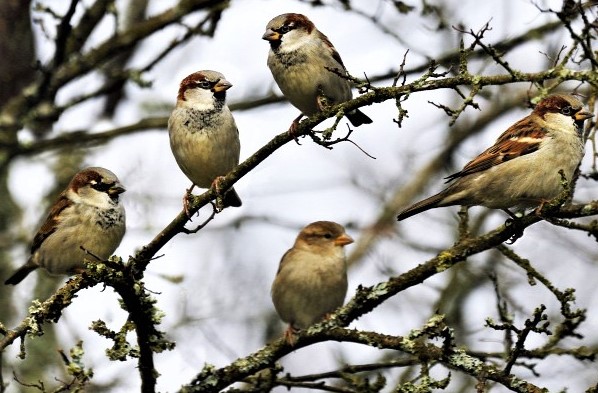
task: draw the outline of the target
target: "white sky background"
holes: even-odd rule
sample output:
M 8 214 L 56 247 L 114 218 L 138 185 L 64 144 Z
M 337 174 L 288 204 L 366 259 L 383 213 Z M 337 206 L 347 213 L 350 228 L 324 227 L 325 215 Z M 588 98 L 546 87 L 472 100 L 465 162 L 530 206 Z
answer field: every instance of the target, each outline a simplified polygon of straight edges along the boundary
M 349 143 L 336 145 L 331 152 L 302 138 L 301 146 L 289 142 L 235 185 L 244 207 L 222 211 L 209 226 L 195 235 L 178 235 L 158 253 L 165 256 L 151 263 L 145 275 L 148 289 L 157 292 L 158 306 L 167 313 L 162 327 L 177 344 L 176 350 L 155 355 L 160 391 L 174 391 L 198 373 L 206 362 L 220 367 L 263 346 L 266 317 L 271 314 L 270 285 L 282 254 L 291 246 L 300 227 L 321 219 L 354 224 L 348 231 L 355 239 L 360 236 L 359 228 L 374 220 L 385 196 L 441 149 L 448 120 L 442 111 L 428 104 L 428 100 L 455 106 L 456 94 L 442 91 L 413 95 L 404 105 L 410 115 L 400 130 L 391 120 L 397 116 L 394 101 L 363 108 L 375 123 L 357 128 L 352 139 L 377 159 L 371 160 Z M 233 85 L 228 96 L 229 103 L 262 96 L 276 88 L 266 64 L 268 43 L 260 39 L 268 20 L 284 11 L 305 13 L 330 38 L 353 76 L 376 75 L 398 66 L 408 48 L 407 68 L 422 64 L 427 56 L 436 57 L 458 46 L 458 33 L 451 29 L 437 35 L 432 21 L 416 14 L 397 15 L 390 2 L 369 0 L 351 2 L 370 15 L 373 11 L 400 40 L 379 31 L 367 18 L 328 6 L 313 8 L 294 0 L 236 0 L 224 14 L 214 39 L 196 38 L 167 57 L 164 62 L 143 77 L 154 82 L 151 89 L 128 86 L 128 98 L 111 121 L 96 119 L 101 107 L 95 102 L 65 113 L 54 129 L 58 132 L 80 129 L 99 131 L 135 122 L 156 112 L 147 112 L 147 104 L 173 106 L 180 80 L 196 70 L 213 69 L 222 72 Z M 124 258 L 149 241 L 179 213 L 185 188 L 190 184 L 172 159 L 166 130 L 156 130 L 122 138 L 91 151 L 86 164 L 107 167 L 116 173 L 128 190 L 124 195 L 128 225 L 128 232 L 116 253 Z M 595 251 L 595 240 L 542 222 L 530 228 L 512 247 L 561 288 L 577 287 L 577 307 L 598 308 L 592 287 L 582 285 L 596 275 Z M 111 344 L 87 329 L 99 317 L 118 330 L 125 318 L 112 293 L 98 287 L 82 292 L 58 324 L 65 349 L 84 339 L 87 365 L 93 367 L 98 384 L 120 378 L 123 392 L 138 390 L 137 362 L 109 363 L 103 350 Z M 481 1 L 475 0 L 446 0 L 457 12 L 446 16 L 450 24 L 477 30 L 490 20 L 493 30 L 486 34 L 487 42 L 495 43 L 547 22 L 549 14 L 541 14 L 530 0 Z M 447 272 L 395 297 L 351 326 L 393 334 L 405 334 L 421 325 L 432 313 Z M 380 268 L 387 266 L 399 274 L 436 255 L 432 252 L 414 252 L 396 239 L 384 240 L 364 261 L 349 272 L 349 299 L 359 284 L 371 285 L 386 279 Z M 242 161 L 277 134 L 286 130 L 299 111 L 286 103 L 234 113 L 241 134 Z M 352 344 L 327 343 L 301 349 L 282 359 L 286 371 L 294 375 L 334 369 L 337 359 L 354 364 L 378 360 L 381 352 Z M 52 153 L 18 162 L 11 173 L 11 190 L 24 208 L 33 234 L 40 216 L 39 200 L 52 183 L 49 169 Z M 418 243 L 443 248 L 453 244 L 457 207 L 429 211 L 398 224 L 402 234 Z M 485 289 L 465 302 L 468 327 L 477 330 L 469 344 L 479 350 L 501 350 L 501 335 L 482 328 L 484 318 L 497 316 L 489 279 Z M 554 391 L 567 387 L 575 392 L 596 382 L 594 367 L 566 358 L 556 360 L 563 367 L 546 369 L 539 383 L 527 370 L 515 368 L 516 373 Z M 535 306 L 546 303 L 549 314 L 558 314 L 558 306 L 542 286 L 529 287 L 524 272 L 501 259 L 498 270 L 504 286 L 529 315 Z M 501 118 L 459 150 L 457 168 L 488 146 L 501 132 L 528 112 L 524 107 Z M 508 55 L 507 59 L 514 68 L 528 72 L 539 71 L 546 61 L 539 47 L 527 46 Z M 138 53 L 133 64 L 145 64 L 149 56 L 183 31 L 172 27 L 156 34 Z M 578 186 L 577 200 L 594 199 L 595 184 L 581 181 Z M 34 283 L 36 272 L 14 290 L 24 303 Z M 76 83 L 61 98 L 82 93 L 94 83 L 93 77 Z M 467 262 L 471 269 L 481 269 L 493 256 L 487 252 Z M 226 224 L 242 216 L 257 217 L 235 230 Z M 153 1 L 149 11 L 154 14 L 172 5 L 170 1 Z M 442 189 L 443 179 L 433 179 L 427 195 Z M 105 39 L 114 27 L 106 22 L 96 39 Z M 588 375 L 577 390 L 568 376 Z M 39 43 L 42 58 L 53 52 L 42 38 Z M 503 72 L 477 63 L 470 71 Z M 588 320 L 581 331 L 589 334 L 598 321 Z M 164 279 L 163 275 L 185 278 L 178 285 Z M 493 226 L 506 220 L 500 211 L 493 216 Z M 543 5 L 559 8 L 560 1 L 536 2 Z M 528 87 L 522 84 L 508 88 L 513 94 Z M 12 345 L 5 359 L 15 355 L 19 345 Z M 478 97 L 482 112 L 491 104 Z M 480 114 L 470 109 L 463 116 L 473 118 Z M 182 326 L 183 318 L 192 319 L 191 325 Z M 569 37 L 552 36 L 566 44 Z M 586 338 L 587 346 L 597 341 Z M 25 250 L 19 256 L 25 261 Z

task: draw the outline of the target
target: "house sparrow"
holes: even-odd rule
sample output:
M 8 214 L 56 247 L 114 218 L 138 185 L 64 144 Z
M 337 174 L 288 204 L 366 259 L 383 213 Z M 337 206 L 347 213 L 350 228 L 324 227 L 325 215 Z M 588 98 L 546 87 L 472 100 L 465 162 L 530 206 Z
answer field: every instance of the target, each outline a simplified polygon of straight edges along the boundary
M 271 288 L 271 295 L 275 308 L 281 319 L 290 324 L 284 336 L 291 345 L 294 341 L 293 333 L 299 329 L 303 329 L 323 319 L 327 315 L 343 304 L 347 289 L 347 270 L 345 254 L 343 246 L 352 243 L 353 239 L 345 233 L 345 229 L 337 223 L 328 221 L 316 221 L 303 228 L 297 237 L 292 248 L 287 251 L 281 259 L 278 271 Z
M 563 189 L 559 170 L 563 170 L 567 179 L 570 181 L 584 154 L 583 121 L 593 116 L 590 112 L 583 110 L 582 103 L 576 98 L 570 95 L 555 94 L 547 97 L 539 102 L 531 114 L 509 127 L 497 140 L 493 145 L 467 164 L 461 171 L 447 177 L 447 182 L 455 181 L 441 192 L 415 204 L 402 211 L 398 216 L 399 221 L 432 208 L 456 205 L 472 206 L 476 205 L 505 210 L 515 206 L 523 208 L 542 204 L 558 196 Z
M 220 72 L 204 70 L 189 75 L 181 81 L 177 99 L 176 106 L 170 116 L 168 126 L 171 148 L 177 163 L 182 171 L 193 183 L 188 192 L 189 194 L 195 185 L 204 188 L 209 188 L 213 185 L 219 193 L 218 182 L 219 178 L 225 175 L 238 164 L 240 155 L 240 143 L 238 130 L 232 114 L 225 102 L 226 92 L 232 85 Z M 236 207 L 241 206 L 242 202 L 235 190 L 232 188 L 224 193 L 223 200 L 223 207 L 232 206 Z
M 35 236 L 31 248 L 31 255 L 26 263 L 4 282 L 6 284 L 15 285 L 22 281 L 28 274 L 40 266 L 52 274 L 75 274 L 84 271 L 85 267 L 84 261 L 106 260 L 118 247 L 125 233 L 125 212 L 119 197 L 125 190 L 114 173 L 101 167 L 89 167 L 77 173 L 53 205 L 45 221 Z
M 302 112 L 294 121 L 291 129 L 296 128 L 302 116 L 310 116 L 327 107 L 347 101 L 352 98 L 351 85 L 349 81 L 332 72 L 326 68 L 337 69 L 339 73 L 346 74 L 347 72 L 339 54 L 326 36 L 318 30 L 312 22 L 303 14 L 288 13 L 277 16 L 268 23 L 262 39 L 269 41 L 271 48 L 269 52 L 267 63 L 277 84 L 286 98 L 297 108 Z M 361 111 L 357 109 L 345 114 L 354 127 L 364 124 L 369 124 L 373 121 Z

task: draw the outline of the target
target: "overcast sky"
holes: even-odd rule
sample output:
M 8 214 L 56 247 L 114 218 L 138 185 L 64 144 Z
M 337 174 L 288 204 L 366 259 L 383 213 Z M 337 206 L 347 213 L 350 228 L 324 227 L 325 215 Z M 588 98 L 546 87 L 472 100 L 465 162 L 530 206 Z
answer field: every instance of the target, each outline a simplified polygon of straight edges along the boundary
M 200 371 L 206 361 L 220 367 L 263 346 L 267 319 L 273 312 L 268 292 L 282 254 L 291 246 L 300 227 L 317 220 L 332 220 L 349 226 L 350 235 L 359 239 L 361 228 L 374 220 L 386 197 L 441 149 L 449 123 L 445 113 L 429 104 L 428 100 L 454 106 L 457 96 L 451 92 L 438 91 L 413 95 L 405 104 L 410 113 L 402 129 L 395 125 L 396 107 L 392 101 L 362 109 L 375 123 L 358 128 L 351 139 L 376 159 L 369 158 L 353 145 L 345 142 L 328 151 L 306 139 L 285 145 L 234 186 L 243 200 L 242 208 L 224 210 L 208 227 L 195 235 L 178 235 L 158 253 L 164 256 L 149 265 L 146 282 L 166 314 L 162 327 L 177 344 L 175 351 L 155 355 L 159 391 L 174 391 Z M 148 115 L 167 114 L 174 104 L 180 80 L 196 70 L 211 69 L 222 72 L 233 85 L 228 94 L 229 104 L 278 92 L 266 63 L 268 44 L 260 38 L 269 19 L 284 12 L 305 13 L 332 41 L 350 72 L 356 77 L 380 75 L 399 66 L 408 48 L 407 68 L 415 67 L 458 47 L 459 34 L 450 28 L 438 34 L 432 19 L 419 17 L 419 12 L 397 16 L 390 1 L 366 0 L 353 1 L 364 13 L 376 15 L 388 32 L 383 32 L 365 17 L 330 6 L 314 8 L 294 0 L 235 0 L 220 22 L 214 39 L 196 38 L 171 54 L 144 78 L 152 81 L 152 88 L 127 87 L 127 101 L 121 105 L 114 119 L 97 121 L 102 106 L 96 101 L 67 112 L 55 126 L 56 133 L 80 129 L 100 131 L 135 122 Z M 116 254 L 125 258 L 152 239 L 180 212 L 182 197 L 190 183 L 180 171 L 171 153 L 165 128 L 125 137 L 90 151 L 86 164 L 107 167 L 118 175 L 128 191 L 124 194 L 128 231 Z M 389 269 L 399 274 L 434 256 L 434 251 L 453 244 L 457 207 L 429 211 L 399 224 L 400 233 L 413 242 L 432 247 L 420 251 L 392 238 L 381 242 L 361 263 L 349 272 L 349 299 L 358 285 L 371 285 L 386 279 Z M 64 348 L 70 348 L 79 338 L 85 341 L 87 364 L 94 368 L 97 383 L 122 378 L 120 393 L 135 390 L 139 383 L 134 361 L 107 364 L 103 350 L 111 344 L 87 329 L 99 317 L 117 330 L 126 318 L 110 291 L 98 287 L 83 291 L 58 323 Z M 588 237 L 541 223 L 529 229 L 513 247 L 561 288 L 576 287 L 597 274 L 595 260 L 587 260 L 596 243 Z M 450 24 L 477 30 L 490 20 L 492 29 L 485 37 L 492 44 L 549 21 L 530 0 L 479 1 L 475 0 L 445 0 L 454 11 L 445 16 Z M 393 334 L 405 334 L 418 327 L 431 315 L 449 271 L 395 297 L 351 326 Z M 276 135 L 286 130 L 299 111 L 283 102 L 253 110 L 233 113 L 240 131 L 242 161 Z M 283 359 L 284 370 L 295 374 L 332 370 L 337 361 L 357 363 L 378 360 L 381 352 L 352 344 L 324 343 L 297 351 Z M 33 234 L 40 215 L 39 200 L 52 184 L 49 167 L 54 155 L 19 160 L 11 174 L 11 190 L 24 209 Z M 466 301 L 468 325 L 477 330 L 468 339 L 479 350 L 502 350 L 501 335 L 482 328 L 484 318 L 496 313 L 489 279 L 485 291 Z M 558 313 L 558 308 L 544 288 L 530 287 L 523 272 L 502 260 L 500 268 L 512 298 L 529 300 L 522 308 L 528 311 L 541 302 L 550 306 L 548 313 Z M 505 128 L 529 112 L 521 105 L 464 145 L 457 154 L 457 168 L 487 147 Z M 508 61 L 513 67 L 530 73 L 544 66 L 543 46 L 528 45 L 509 54 Z M 567 386 L 567 373 L 591 376 L 596 370 L 571 360 L 558 371 L 546 374 L 539 385 L 557 390 Z M 156 34 L 150 42 L 141 47 L 132 64 L 141 65 L 184 30 L 172 27 Z M 93 87 L 95 80 L 86 77 L 58 97 L 62 102 Z M 489 100 L 479 97 L 480 112 L 468 110 L 461 121 L 474 119 L 501 96 L 491 95 Z M 597 308 L 592 290 L 578 292 L 578 307 Z M 589 200 L 595 195 L 593 183 L 581 181 L 578 188 L 578 200 Z M 30 277 L 15 289 L 24 300 L 35 280 Z M 472 269 L 482 269 L 490 258 L 486 253 L 469 261 Z M 471 72 L 503 73 L 487 63 L 476 63 Z M 47 59 L 53 48 L 41 37 L 38 42 L 41 59 Z M 153 15 L 170 6 L 172 1 L 152 1 L 150 11 Z M 441 190 L 445 173 L 430 182 L 429 194 Z M 110 35 L 113 26 L 106 22 L 97 33 L 98 42 Z M 487 229 L 504 222 L 505 215 L 497 211 Z M 501 94 L 515 94 L 529 87 L 523 84 L 503 90 Z M 237 229 L 227 225 L 240 217 L 253 217 Z M 568 42 L 567 37 L 554 36 L 556 47 Z M 557 8 L 561 1 L 535 2 Z M 42 186 L 33 190 L 28 184 L 32 178 Z M 199 223 L 209 212 L 208 208 L 192 222 Z M 12 345 L 7 356 L 15 355 L 19 345 Z M 163 276 L 185 278 L 176 284 Z M 25 250 L 15 250 L 19 258 L 26 259 Z M 596 326 L 593 320 L 584 326 Z

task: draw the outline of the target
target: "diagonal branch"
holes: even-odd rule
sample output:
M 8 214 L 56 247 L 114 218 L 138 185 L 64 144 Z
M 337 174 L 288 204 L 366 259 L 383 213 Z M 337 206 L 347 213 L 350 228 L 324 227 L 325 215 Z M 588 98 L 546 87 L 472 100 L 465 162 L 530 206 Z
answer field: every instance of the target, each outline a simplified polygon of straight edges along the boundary
M 293 346 L 288 345 L 283 338 L 243 358 L 238 359 L 224 368 L 216 369 L 212 366 L 206 365 L 200 374 L 188 385 L 182 386 L 180 393 L 199 392 L 204 393 L 217 392 L 233 383 L 262 369 L 273 366 L 276 360 L 294 351 L 317 342 L 326 341 L 336 341 L 349 342 L 372 346 L 382 349 L 391 349 L 426 358 L 429 361 L 437 361 L 449 368 L 462 371 L 467 374 L 498 382 L 513 391 L 523 393 L 540 393 L 544 390 L 513 375 L 504 376 L 502 372 L 492 365 L 484 363 L 478 359 L 468 355 L 463 351 L 455 347 L 448 336 L 452 334 L 441 316 L 436 315 L 432 317 L 422 329 L 413 331 L 409 336 L 392 336 L 369 331 L 362 331 L 337 327 L 332 327 L 324 331 L 317 329 L 326 324 L 319 324 L 309 329 L 307 333 L 302 335 L 302 339 Z M 422 334 L 431 338 L 439 338 L 444 340 L 443 346 L 438 346 L 420 341 Z

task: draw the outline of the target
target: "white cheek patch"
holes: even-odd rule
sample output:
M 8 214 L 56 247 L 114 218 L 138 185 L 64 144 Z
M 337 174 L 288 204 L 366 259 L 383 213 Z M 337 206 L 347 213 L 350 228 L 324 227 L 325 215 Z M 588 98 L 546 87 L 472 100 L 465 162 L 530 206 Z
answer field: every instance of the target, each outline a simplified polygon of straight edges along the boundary
M 70 190 L 67 193 L 67 197 L 71 200 L 76 204 L 83 204 L 93 206 L 100 208 L 107 209 L 112 208 L 114 203 L 106 192 L 99 191 L 92 188 L 88 186 L 86 186 L 79 189 L 79 193 L 76 193 Z
M 209 90 L 202 89 L 198 88 L 193 88 L 195 89 L 190 89 L 185 92 L 185 101 L 180 102 L 185 106 L 190 107 L 199 110 L 210 110 L 214 109 L 214 98 L 213 93 Z
M 307 34 L 298 30 L 291 30 L 291 31 L 283 35 L 282 40 L 282 44 L 279 49 L 284 52 L 291 52 L 296 50 L 303 46 L 309 42 L 312 36 L 311 34 Z
M 559 113 L 550 113 L 545 116 L 547 121 L 554 125 L 553 128 L 557 128 L 565 130 L 569 130 L 569 129 L 573 130 L 576 128 L 572 128 L 573 123 L 574 125 L 574 120 L 571 116 L 567 116 Z
M 81 201 L 81 197 L 70 189 L 67 192 L 67 198 L 74 202 L 74 203 L 78 203 Z

